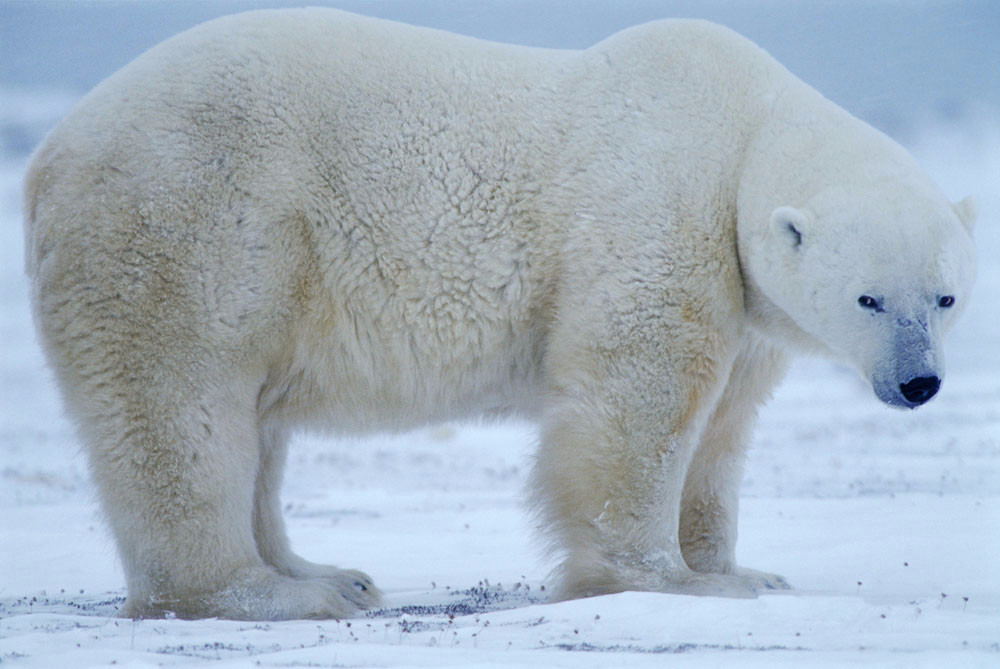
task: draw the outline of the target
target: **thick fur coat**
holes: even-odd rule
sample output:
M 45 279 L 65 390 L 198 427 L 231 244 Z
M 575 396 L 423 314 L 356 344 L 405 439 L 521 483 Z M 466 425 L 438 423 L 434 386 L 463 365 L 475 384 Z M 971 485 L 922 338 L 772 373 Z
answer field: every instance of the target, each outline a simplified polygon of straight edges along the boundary
M 156 47 L 98 86 L 49 136 L 34 157 L 25 182 L 27 262 L 40 337 L 84 442 L 126 573 L 129 594 L 122 615 L 269 619 L 347 616 L 378 601 L 378 592 L 365 574 L 306 562 L 288 549 L 278 496 L 289 433 L 304 426 L 358 434 L 481 415 L 518 415 L 539 421 L 542 437 L 530 488 L 543 526 L 560 561 L 558 597 L 576 597 L 631 589 L 736 596 L 787 585 L 781 577 L 738 567 L 734 561 L 738 487 L 754 416 L 796 350 L 825 351 L 856 365 L 888 403 L 914 407 L 934 392 L 900 394 L 911 380 L 941 378 L 939 337 L 965 298 L 972 280 L 971 205 L 951 205 L 896 145 L 819 96 L 748 41 L 721 27 L 694 21 L 662 21 L 627 30 L 583 52 L 552 51 L 494 44 L 326 9 L 247 13 L 203 24 Z

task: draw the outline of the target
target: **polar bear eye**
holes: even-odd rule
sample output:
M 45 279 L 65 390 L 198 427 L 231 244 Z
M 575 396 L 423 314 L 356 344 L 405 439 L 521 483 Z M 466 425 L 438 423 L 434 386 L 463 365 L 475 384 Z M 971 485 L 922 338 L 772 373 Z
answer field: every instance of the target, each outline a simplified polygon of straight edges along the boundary
M 867 295 L 863 295 L 858 298 L 858 304 L 863 307 L 867 309 L 871 309 L 879 312 L 883 311 L 878 300 L 877 299 Z
M 944 308 L 950 308 L 955 304 L 955 300 L 954 296 L 947 295 L 939 298 L 938 303 L 939 307 Z

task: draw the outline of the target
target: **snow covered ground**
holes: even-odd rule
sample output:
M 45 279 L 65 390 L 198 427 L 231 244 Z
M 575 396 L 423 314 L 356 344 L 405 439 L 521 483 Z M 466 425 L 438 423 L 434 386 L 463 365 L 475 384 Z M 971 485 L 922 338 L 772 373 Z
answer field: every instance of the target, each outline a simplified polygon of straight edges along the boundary
M 635 592 L 550 605 L 544 600 L 549 563 L 539 550 L 521 500 L 536 433 L 527 425 L 438 426 L 411 434 L 360 441 L 302 435 L 293 445 L 283 496 L 295 549 L 311 559 L 365 569 L 387 593 L 384 609 L 350 621 L 265 623 L 116 619 L 124 581 L 76 440 L 34 339 L 22 271 L 19 184 L 26 157 L 13 147 L 12 129 L 52 124 L 76 95 L 0 87 L 0 119 L 8 135 L 0 161 L 0 562 L 0 663 L 29 667 L 76 666 L 435 666 L 661 666 L 671 654 L 686 666 L 1000 666 L 1000 316 L 1000 117 L 989 107 L 946 118 L 914 119 L 906 144 L 953 199 L 975 193 L 981 208 L 977 237 L 981 269 L 976 294 L 948 346 L 949 372 L 941 393 L 924 409 L 904 413 L 884 408 L 852 373 L 818 360 L 799 363 L 761 416 L 744 483 L 738 554 L 745 565 L 785 574 L 797 589 L 744 601 Z

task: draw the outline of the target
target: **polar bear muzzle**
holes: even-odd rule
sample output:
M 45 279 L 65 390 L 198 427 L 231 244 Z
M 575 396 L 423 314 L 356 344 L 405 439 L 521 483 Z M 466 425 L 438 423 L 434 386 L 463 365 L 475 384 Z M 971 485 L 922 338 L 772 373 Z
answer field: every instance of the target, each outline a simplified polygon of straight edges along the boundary
M 939 367 L 940 355 L 932 345 L 932 340 L 923 327 L 914 328 L 909 327 L 897 332 L 897 338 L 892 355 L 887 358 L 884 365 L 875 368 L 872 379 L 872 386 L 878 398 L 890 406 L 913 409 L 926 403 L 934 397 L 940 388 L 942 381 Z

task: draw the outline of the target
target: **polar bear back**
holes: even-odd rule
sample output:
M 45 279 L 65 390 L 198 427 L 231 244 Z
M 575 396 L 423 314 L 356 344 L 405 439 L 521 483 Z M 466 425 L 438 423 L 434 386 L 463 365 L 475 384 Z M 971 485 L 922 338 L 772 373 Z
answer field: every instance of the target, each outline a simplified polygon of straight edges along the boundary
M 209 348 L 221 361 L 253 360 L 292 376 L 309 369 L 302 393 L 336 398 L 330 421 L 346 431 L 372 424 L 362 407 L 380 407 L 381 423 L 408 425 L 414 420 L 530 404 L 527 395 L 504 390 L 534 372 L 542 328 L 530 322 L 544 291 L 531 200 L 536 190 L 548 120 L 533 99 L 551 92 L 539 82 L 565 54 L 480 43 L 467 38 L 380 22 L 332 10 L 257 12 L 211 22 L 161 44 L 97 87 L 38 150 L 27 180 L 27 263 L 42 294 L 76 291 L 81 276 L 91 277 L 103 300 L 120 300 L 136 332 L 112 331 L 124 340 L 159 332 L 166 341 L 122 347 L 185 351 Z M 79 313 L 61 317 L 82 324 Z M 89 329 L 109 330 L 102 320 Z

